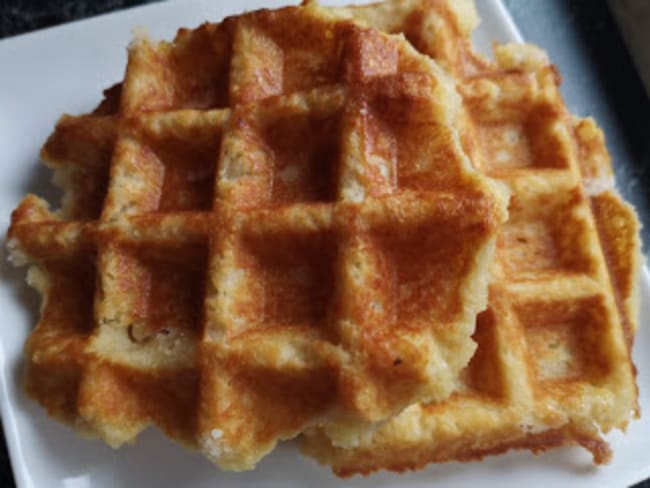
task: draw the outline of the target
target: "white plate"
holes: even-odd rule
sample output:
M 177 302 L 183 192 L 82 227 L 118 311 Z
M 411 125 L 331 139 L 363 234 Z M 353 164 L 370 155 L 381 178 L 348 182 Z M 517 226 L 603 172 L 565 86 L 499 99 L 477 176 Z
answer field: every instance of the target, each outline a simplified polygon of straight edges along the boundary
M 24 284 L 24 270 L 15 270 L 1 260 L 0 308 L 3 318 L 0 334 L 0 377 L 2 418 L 18 487 L 172 487 L 257 486 L 261 484 L 280 486 L 365 486 L 369 487 L 446 485 L 519 486 L 524 482 L 529 486 L 624 486 L 650 476 L 650 414 L 631 424 L 626 436 L 616 433 L 609 436 L 615 455 L 613 464 L 600 468 L 592 468 L 589 455 L 578 449 L 560 449 L 538 457 L 522 452 L 492 458 L 480 463 L 432 466 L 423 471 L 404 475 L 381 474 L 370 477 L 341 481 L 313 462 L 300 456 L 293 445 L 283 445 L 261 462 L 257 470 L 242 474 L 221 473 L 199 455 L 185 451 L 152 428 L 144 433 L 136 445 L 115 451 L 98 442 L 78 439 L 68 428 L 48 419 L 41 408 L 25 398 L 20 387 L 22 345 L 38 314 L 38 296 Z M 155 38 L 171 38 L 177 27 L 194 25 L 252 8 L 279 6 L 289 0 L 247 0 L 233 3 L 210 0 L 191 0 L 160 3 L 0 41 L 0 232 L 5 232 L 11 210 L 28 190 L 48 197 L 57 195 L 48 185 L 49 173 L 38 165 L 38 151 L 61 112 L 79 113 L 90 110 L 98 101 L 102 89 L 122 78 L 132 28 L 146 25 Z M 520 40 L 520 35 L 499 0 L 478 0 L 483 21 L 474 39 L 483 51 L 488 51 L 492 40 Z M 650 409 L 650 329 L 643 326 L 636 340 L 635 358 L 638 367 L 642 409 L 647 413 Z M 650 318 L 650 277 L 644 270 L 641 317 Z

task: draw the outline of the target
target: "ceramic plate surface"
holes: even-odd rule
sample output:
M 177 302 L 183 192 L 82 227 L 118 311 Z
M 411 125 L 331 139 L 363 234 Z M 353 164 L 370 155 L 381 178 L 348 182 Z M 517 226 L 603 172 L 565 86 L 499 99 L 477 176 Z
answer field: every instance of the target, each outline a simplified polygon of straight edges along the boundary
M 612 465 L 594 469 L 589 454 L 577 448 L 560 449 L 537 457 L 525 452 L 516 452 L 475 463 L 432 466 L 423 471 L 401 475 L 386 473 L 343 481 L 300 454 L 291 443 L 280 446 L 251 473 L 222 473 L 199 455 L 184 450 L 152 428 L 143 433 L 136 444 L 115 451 L 98 441 L 79 440 L 70 429 L 47 418 L 43 410 L 25 397 L 20 386 L 22 345 L 38 317 L 39 298 L 24 282 L 25 269 L 15 270 L 2 259 L 0 266 L 0 404 L 3 423 L 17 484 L 21 488 L 44 487 L 84 488 L 123 487 L 251 487 L 259 485 L 289 487 L 423 487 L 452 485 L 513 487 L 584 486 L 625 486 L 650 476 L 650 329 L 646 323 L 650 315 L 650 279 L 647 269 L 642 274 L 641 329 L 637 337 L 634 355 L 639 372 L 640 399 L 645 418 L 631 423 L 626 436 L 616 432 L 608 436 L 615 453 Z M 178 27 L 196 25 L 255 8 L 280 6 L 290 0 L 243 0 L 235 3 L 209 0 L 173 0 L 74 23 L 0 41 L 0 231 L 4 236 L 11 211 L 28 190 L 56 201 L 59 195 L 49 184 L 50 172 L 38 164 L 38 151 L 61 113 L 79 114 L 91 110 L 100 99 L 101 90 L 123 78 L 127 47 L 134 27 L 145 26 L 153 38 L 171 39 Z M 478 0 L 482 22 L 474 38 L 481 51 L 487 52 L 492 41 L 520 40 L 519 34 L 503 6 L 496 0 Z

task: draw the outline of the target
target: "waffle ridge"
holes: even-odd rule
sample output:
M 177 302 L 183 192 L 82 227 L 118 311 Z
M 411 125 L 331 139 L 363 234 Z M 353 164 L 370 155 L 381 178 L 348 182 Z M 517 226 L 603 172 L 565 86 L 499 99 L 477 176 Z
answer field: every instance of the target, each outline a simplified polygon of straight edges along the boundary
M 92 114 L 62 117 L 41 153 L 64 192 L 61 210 L 53 213 L 42 199 L 29 194 L 14 212 L 8 242 L 15 263 L 32 263 L 27 280 L 43 294 L 41 319 L 26 343 L 26 389 L 52 415 L 115 446 L 131 441 L 150 423 L 227 469 L 249 469 L 280 440 L 293 438 L 309 426 L 321 425 L 339 445 L 354 445 L 369 428 L 419 399 L 444 399 L 450 394 L 456 375 L 473 353 L 474 318 L 486 303 L 485 279 L 498 225 L 506 219 L 506 192 L 471 168 L 455 129 L 460 99 L 446 74 L 402 39 L 330 17 L 317 6 L 254 12 L 190 30 L 181 29 L 173 42 L 133 41 L 124 82 L 106 91 L 104 100 Z
M 630 419 L 639 415 L 635 374 L 631 353 L 638 312 L 638 271 L 641 265 L 639 224 L 633 209 L 616 193 L 610 160 L 601 131 L 591 118 L 582 119 L 569 114 L 559 93 L 559 75 L 541 50 L 531 45 L 511 44 L 494 46 L 495 61 L 490 61 L 473 52 L 469 35 L 479 21 L 471 1 L 397 0 L 360 7 L 328 8 L 330 13 L 391 33 L 402 33 L 419 51 L 434 58 L 454 79 L 463 99 L 461 134 L 464 148 L 479 171 L 506 184 L 511 192 L 508 221 L 499 229 L 487 310 L 478 316 L 475 337 L 479 349 L 460 376 L 455 393 L 447 401 L 414 404 L 364 438 L 354 450 L 334 447 L 325 432 L 314 428 L 303 437 L 302 452 L 333 468 L 337 475 L 368 474 L 379 469 L 402 471 L 421 468 L 432 462 L 469 461 L 515 449 L 528 449 L 536 453 L 561 445 L 580 445 L 592 452 L 595 464 L 606 463 L 612 452 L 602 436 L 613 428 L 625 429 Z

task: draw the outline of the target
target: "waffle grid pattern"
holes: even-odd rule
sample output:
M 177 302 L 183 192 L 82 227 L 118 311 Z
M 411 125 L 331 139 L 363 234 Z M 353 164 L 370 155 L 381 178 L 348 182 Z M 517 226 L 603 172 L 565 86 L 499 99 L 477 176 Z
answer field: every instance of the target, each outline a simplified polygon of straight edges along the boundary
M 14 213 L 10 235 L 14 259 L 38 263 L 30 272 L 30 282 L 44 294 L 43 317 L 27 343 L 27 388 L 52 414 L 116 446 L 132 440 L 147 424 L 157 424 L 170 436 L 199 449 L 225 469 L 247 469 L 281 440 L 293 437 L 310 425 L 323 425 L 339 445 L 354 444 L 365 429 L 419 399 L 444 399 L 475 348 L 470 340 L 476 314 L 486 303 L 481 287 L 496 229 L 506 216 L 501 191 L 472 170 L 453 128 L 459 98 L 443 72 L 400 39 L 319 16 L 319 8 L 306 7 L 254 13 L 179 33 L 174 43 L 133 42 L 124 84 L 110 90 L 94 114 L 63 118 L 42 151 L 65 191 L 62 212 L 52 214 L 44 201 L 29 195 Z
M 579 444 L 591 451 L 597 464 L 608 461 L 612 453 L 600 434 L 616 427 L 624 430 L 631 416 L 638 413 L 635 373 L 630 354 L 636 319 L 635 290 L 639 265 L 638 223 L 632 209 L 615 193 L 609 159 L 600 130 L 591 119 L 577 119 L 568 114 L 558 91 L 559 77 L 542 52 L 529 45 L 496 46 L 494 64 L 472 52 L 469 37 L 477 17 L 470 2 L 436 2 L 423 0 L 395 2 L 331 11 L 388 32 L 401 32 L 423 54 L 430 55 L 454 77 L 464 102 L 462 140 L 471 160 L 482 173 L 506 183 L 512 192 L 508 221 L 500 230 L 487 311 L 479 316 L 475 337 L 479 348 L 462 375 L 455 394 L 447 401 L 409 407 L 354 449 L 334 449 L 323 432 L 311 432 L 302 446 L 305 453 L 331 466 L 338 475 L 368 473 L 381 468 L 399 471 L 418 468 L 430 462 L 474 459 L 519 447 L 537 452 L 560 445 Z

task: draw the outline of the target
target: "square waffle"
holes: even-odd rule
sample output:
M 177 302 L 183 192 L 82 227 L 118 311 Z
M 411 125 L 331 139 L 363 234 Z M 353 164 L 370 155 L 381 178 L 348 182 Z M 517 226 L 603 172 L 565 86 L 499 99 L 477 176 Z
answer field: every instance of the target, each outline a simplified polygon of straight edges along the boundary
M 630 354 L 637 322 L 637 276 L 640 265 L 639 225 L 632 208 L 623 202 L 615 190 L 610 161 L 602 133 L 593 120 L 577 118 L 568 113 L 559 93 L 559 75 L 541 50 L 529 45 L 496 45 L 494 63 L 473 53 L 469 37 L 478 19 L 471 2 L 415 0 L 398 0 L 369 6 L 328 9 L 329 13 L 392 33 L 402 33 L 421 52 L 432 57 L 452 75 L 463 98 L 461 138 L 472 161 L 481 172 L 506 184 L 512 192 L 508 222 L 500 228 L 487 310 L 478 317 L 475 336 L 479 348 L 461 375 L 454 394 L 447 401 L 414 404 L 364 438 L 356 449 L 336 448 L 323 430 L 313 429 L 304 437 L 303 450 L 342 476 L 384 469 L 398 471 L 420 468 L 430 462 L 469 461 L 516 448 L 537 452 L 561 445 L 580 445 L 592 452 L 595 463 L 606 463 L 612 454 L 601 434 L 616 428 L 624 430 L 632 416 L 638 416 L 636 373 Z
M 54 416 L 115 446 L 132 441 L 143 428 L 153 423 L 173 438 L 199 450 L 224 469 L 249 469 L 280 440 L 294 437 L 310 426 L 321 425 L 338 445 L 355 445 L 369 428 L 416 401 L 446 399 L 474 350 L 475 317 L 487 301 L 487 268 L 495 246 L 496 230 L 506 218 L 506 191 L 471 168 L 455 129 L 461 101 L 450 78 L 430 59 L 416 52 L 404 39 L 333 18 L 314 6 L 255 12 L 191 30 L 181 29 L 173 42 L 133 41 L 124 82 L 106 92 L 106 98 L 91 115 L 63 116 L 41 152 L 64 191 L 62 210 L 53 213 L 39 197 L 28 195 L 13 213 L 8 242 L 15 263 L 31 263 L 28 281 L 43 294 L 41 318 L 26 345 L 26 390 Z

